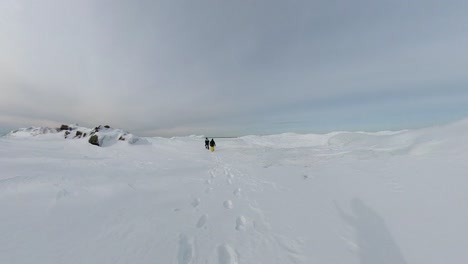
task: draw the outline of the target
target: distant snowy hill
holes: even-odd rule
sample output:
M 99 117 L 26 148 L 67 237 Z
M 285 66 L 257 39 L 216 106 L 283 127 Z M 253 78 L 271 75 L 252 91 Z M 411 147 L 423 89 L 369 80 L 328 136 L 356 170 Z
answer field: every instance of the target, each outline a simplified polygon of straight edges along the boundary
M 21 129 L 0 139 L 0 263 L 51 263 L 108 264 L 129 263 L 219 264 L 264 263 L 291 264 L 333 263 L 348 264 L 411 264 L 468 263 L 467 244 L 468 202 L 468 119 L 454 124 L 424 129 L 374 133 L 360 132 L 336 132 L 320 135 L 283 134 L 279 135 L 216 139 L 217 149 L 212 153 L 204 149 L 204 138 L 199 136 L 167 138 L 137 138 L 149 144 L 131 145 L 118 139 L 124 135 L 129 143 L 134 139 L 121 130 L 101 127 L 98 132 L 105 148 L 99 148 L 87 143 L 93 130 L 75 127 L 60 131 L 44 128 Z M 84 132 L 79 139 L 75 131 Z

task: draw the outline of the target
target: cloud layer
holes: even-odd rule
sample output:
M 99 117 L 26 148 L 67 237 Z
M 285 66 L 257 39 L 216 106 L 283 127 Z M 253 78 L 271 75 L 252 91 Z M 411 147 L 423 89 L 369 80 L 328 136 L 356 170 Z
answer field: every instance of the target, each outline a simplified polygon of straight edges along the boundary
M 463 118 L 468 112 L 464 107 L 468 102 L 468 44 L 467 1 L 343 1 L 216 1 L 212 0 L 190 1 L 131 1 L 5 0 L 0 5 L 0 127 L 73 123 L 88 126 L 104 123 L 144 135 L 160 135 L 165 136 L 195 134 L 220 135 L 260 134 L 292 131 L 301 132 L 318 132 L 342 129 L 391 129 L 423 125 Z

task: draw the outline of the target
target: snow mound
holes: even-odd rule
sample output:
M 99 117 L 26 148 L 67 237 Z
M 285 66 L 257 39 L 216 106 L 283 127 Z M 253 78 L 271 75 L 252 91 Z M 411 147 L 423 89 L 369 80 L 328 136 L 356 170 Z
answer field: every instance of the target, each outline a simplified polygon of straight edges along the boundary
M 303 134 L 287 133 L 283 133 L 285 134 L 262 136 L 257 136 L 253 135 L 241 137 L 242 140 L 247 144 L 257 146 L 275 148 L 290 148 L 311 147 L 324 145 L 327 143 L 328 135 L 312 134 Z
M 460 141 L 468 140 L 468 135 L 463 131 L 468 131 L 468 119 L 442 126 L 417 129 L 411 130 L 368 132 L 364 132 L 360 131 L 356 132 L 342 131 L 333 132 L 326 134 L 303 134 L 287 133 L 276 135 L 259 136 L 253 135 L 241 137 L 239 139 L 243 145 L 253 148 L 280 149 L 295 149 L 302 148 L 339 150 L 348 155 L 357 155 L 361 157 L 371 157 L 375 155 L 398 155 L 402 154 L 417 155 L 422 155 L 434 152 L 458 149 L 461 153 L 464 149 L 465 144 L 460 144 Z
M 134 135 L 124 131 L 120 129 L 116 129 L 105 126 L 103 127 L 99 126 L 92 130 L 90 133 L 91 136 L 97 136 L 99 146 L 106 147 L 113 145 L 121 141 L 125 141 L 129 144 L 136 145 L 143 145 L 150 144 L 147 139 L 138 137 Z
M 5 136 L 12 137 L 19 137 L 17 138 L 26 137 L 31 137 L 40 135 L 58 133 L 56 132 L 60 131 L 55 128 L 41 127 L 31 127 L 27 128 L 20 128 L 16 130 L 10 132 Z

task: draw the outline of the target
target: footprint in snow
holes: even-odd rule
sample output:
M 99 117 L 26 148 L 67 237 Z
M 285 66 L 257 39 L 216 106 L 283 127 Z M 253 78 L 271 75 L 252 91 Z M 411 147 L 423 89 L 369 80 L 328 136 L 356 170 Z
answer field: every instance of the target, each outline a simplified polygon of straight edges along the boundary
M 214 171 L 210 171 L 211 178 L 214 178 L 212 179 L 216 178 L 216 175 Z
M 224 171 L 225 176 L 226 176 L 231 179 L 234 177 L 232 173 L 231 173 L 229 168 L 225 168 Z
M 225 245 L 220 245 L 218 248 L 218 260 L 219 264 L 238 264 L 238 258 L 237 254 L 233 248 L 227 244 L 223 244 Z
M 208 219 L 208 215 L 205 214 L 201 216 L 198 221 L 196 225 L 197 228 L 201 228 L 201 227 L 205 226 L 206 223 Z
M 226 200 L 225 202 L 224 200 L 223 206 L 227 209 L 231 209 L 233 208 L 233 204 L 231 200 Z
M 178 264 L 189 264 L 193 263 L 194 251 L 193 243 L 185 234 L 181 234 L 179 237 L 179 241 L 178 260 Z
M 64 189 L 62 189 L 62 190 L 56 193 L 56 199 L 57 201 L 70 195 L 70 192 L 68 190 Z
M 245 217 L 243 216 L 239 216 L 238 218 L 237 216 L 236 223 L 236 230 L 241 231 L 239 230 L 244 230 L 245 228 L 246 223 L 247 221 Z
M 195 208 L 196 207 L 200 204 L 200 200 L 201 199 L 197 198 L 193 200 L 191 204 L 193 208 L 194 207 Z
M 235 196 L 239 197 L 241 194 L 241 188 L 237 188 L 233 193 Z

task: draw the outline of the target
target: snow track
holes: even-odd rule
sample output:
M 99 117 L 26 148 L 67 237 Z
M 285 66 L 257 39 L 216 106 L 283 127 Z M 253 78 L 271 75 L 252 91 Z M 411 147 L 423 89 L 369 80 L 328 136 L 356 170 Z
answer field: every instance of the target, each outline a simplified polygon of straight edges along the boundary
M 271 185 L 253 177 L 230 164 L 226 163 L 222 154 L 216 152 L 209 155 L 211 167 L 203 178 L 199 179 L 200 185 L 199 192 L 194 192 L 190 195 L 195 198 L 188 202 L 193 209 L 191 218 L 194 225 L 183 229 L 178 235 L 179 245 L 175 253 L 178 263 L 216 263 L 225 264 L 250 262 L 252 258 L 259 262 L 265 257 L 272 263 L 303 263 L 306 258 L 298 245 L 284 237 L 279 240 L 280 235 L 274 234 L 261 209 L 252 205 L 258 205 L 256 201 L 249 198 L 249 193 L 270 188 Z M 208 190 L 203 187 L 210 185 Z

